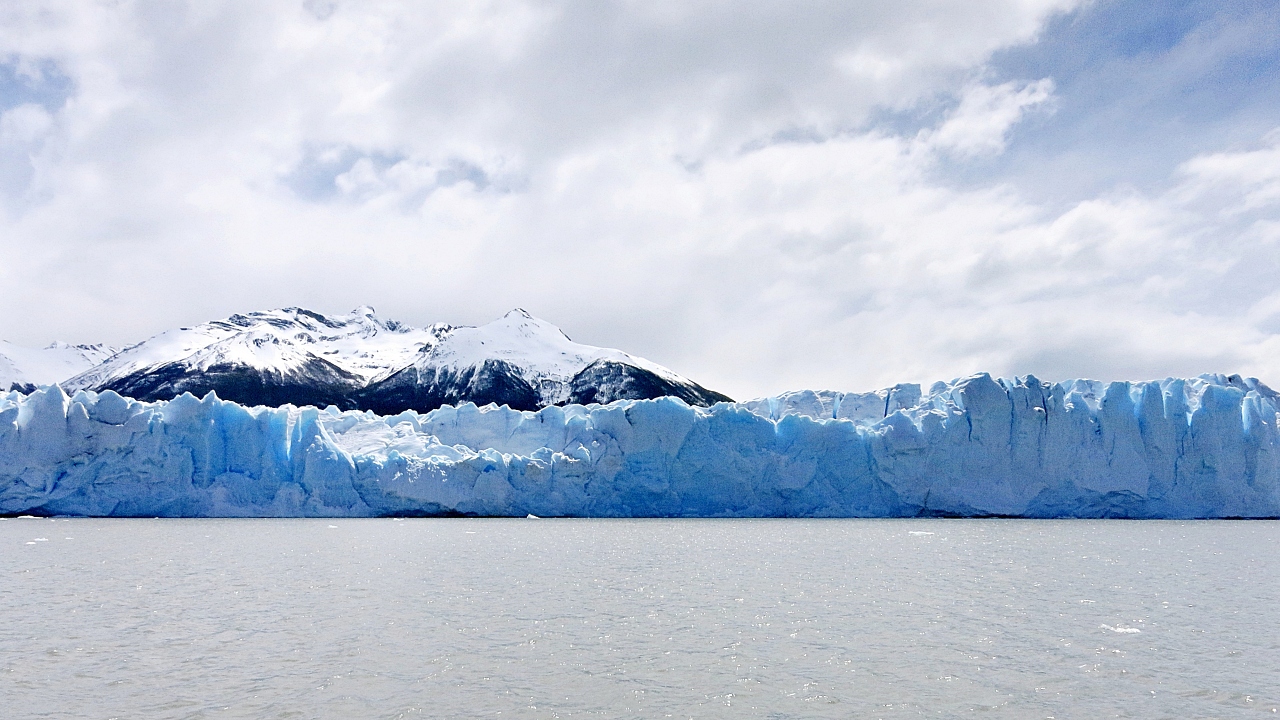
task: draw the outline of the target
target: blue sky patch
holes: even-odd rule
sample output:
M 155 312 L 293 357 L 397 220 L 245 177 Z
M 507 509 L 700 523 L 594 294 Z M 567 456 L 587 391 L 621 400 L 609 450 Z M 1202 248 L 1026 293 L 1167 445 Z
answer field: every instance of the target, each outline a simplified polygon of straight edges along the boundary
M 74 84 L 70 78 L 63 74 L 53 61 L 43 61 L 21 65 L 15 60 L 0 62 L 0 111 L 32 103 L 40 105 L 50 112 L 57 111 L 74 92 Z
M 1150 188 L 1166 181 L 1175 167 L 1196 154 L 1232 147 L 1249 147 L 1280 123 L 1280 3 L 1239 0 L 1162 3 L 1122 0 L 1094 4 L 1051 21 L 1036 43 L 999 52 L 989 64 L 994 81 L 1052 78 L 1055 83 L 1055 113 L 1015 127 L 1005 154 L 957 173 L 956 177 L 983 183 L 999 180 L 1014 182 L 1035 199 L 1068 203 L 1118 187 Z

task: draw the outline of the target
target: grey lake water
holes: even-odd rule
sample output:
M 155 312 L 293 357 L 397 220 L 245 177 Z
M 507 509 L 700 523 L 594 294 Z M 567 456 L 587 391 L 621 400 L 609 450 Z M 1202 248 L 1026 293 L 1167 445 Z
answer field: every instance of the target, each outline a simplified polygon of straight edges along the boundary
M 1280 522 L 1015 521 L 1003 520 L 636 521 L 427 519 L 385 520 L 124 520 L 0 519 L 0 716 L 7 718 L 569 718 L 1105 718 L 1277 717 L 1280 696 Z

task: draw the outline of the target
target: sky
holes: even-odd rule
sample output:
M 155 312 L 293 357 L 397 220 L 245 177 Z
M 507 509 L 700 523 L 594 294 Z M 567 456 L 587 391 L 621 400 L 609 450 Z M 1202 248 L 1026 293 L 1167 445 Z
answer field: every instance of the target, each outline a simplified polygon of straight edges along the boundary
M 333 314 L 372 304 L 382 317 L 414 324 L 481 324 L 517 306 L 558 325 L 579 342 L 625 349 L 740 399 L 802 388 L 861 390 L 989 372 L 995 375 L 1139 380 L 1214 372 L 1249 374 L 1280 386 L 1280 3 L 1257 1 L 1006 0 L 865 2 L 573 1 L 56 2 L 0 0 L 0 338 L 32 347 L 58 340 L 128 344 L 164 330 L 247 311 L 296 306 Z

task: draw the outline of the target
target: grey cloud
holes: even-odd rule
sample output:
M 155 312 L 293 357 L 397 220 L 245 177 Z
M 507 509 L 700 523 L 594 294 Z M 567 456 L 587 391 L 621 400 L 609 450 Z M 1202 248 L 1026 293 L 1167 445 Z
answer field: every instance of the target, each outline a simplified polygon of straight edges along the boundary
M 304 0 L 303 7 L 317 19 L 321 21 L 328 20 L 338 10 L 338 3 L 334 0 Z
M 534 157 L 594 143 L 623 129 L 649 126 L 655 119 L 678 134 L 691 152 L 770 137 L 779 132 L 826 132 L 863 126 L 868 112 L 879 105 L 909 103 L 982 59 L 1000 43 L 1030 35 L 1043 11 L 1005 2 L 976 5 L 952 12 L 926 2 L 891 6 L 827 2 L 797 7 L 790 3 L 640 4 L 573 2 L 535 5 L 527 29 L 509 42 L 517 49 L 494 46 L 489 38 L 447 46 L 431 63 L 417 63 L 394 83 L 389 100 L 404 127 L 431 132 L 463 122 Z M 886 80 L 861 75 L 840 62 L 859 53 L 899 57 L 901 66 Z M 989 22 L 1001 28 L 999 42 L 984 34 Z M 937 45 L 924 53 L 917 45 L 923 40 Z
M 1002 47 L 1034 47 L 1038 32 L 1071 3 L 983 3 L 755 4 L 621 3 L 309 3 L 92 6 L 50 22 L 0 28 L 0 53 L 52 59 L 69 80 L 67 100 L 44 109 L 58 130 L 24 155 L 47 194 L 21 200 L 18 213 L 0 222 L 1 337 L 34 345 L 54 339 L 127 342 L 166 328 L 259 308 L 300 304 L 338 313 L 366 302 L 405 322 L 484 322 L 518 305 L 557 323 L 582 342 L 624 347 L 738 397 L 813 385 L 852 390 L 974 372 L 1159 376 L 1221 361 L 1245 372 L 1280 371 L 1269 307 L 1276 208 L 1266 181 L 1252 182 L 1232 168 L 1265 166 L 1266 157 L 1225 145 L 1214 175 L 1174 161 L 1161 183 L 1135 190 L 1088 192 L 1062 204 L 1042 203 L 1031 182 L 1000 168 L 1054 121 L 1032 109 L 1056 101 L 1055 118 L 1079 111 L 1052 64 L 1017 72 L 987 63 Z M 1035 172 L 1064 173 L 1057 159 Z

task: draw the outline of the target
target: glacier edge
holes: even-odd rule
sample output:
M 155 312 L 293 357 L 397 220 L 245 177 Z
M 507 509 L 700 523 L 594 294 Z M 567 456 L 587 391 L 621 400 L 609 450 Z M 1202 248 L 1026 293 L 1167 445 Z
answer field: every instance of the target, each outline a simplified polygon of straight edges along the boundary
M 927 388 L 905 384 L 876 393 L 850 394 L 809 391 L 700 409 L 673 398 L 545 408 L 535 412 L 468 404 L 389 416 L 311 407 L 245 407 L 213 395 L 143 403 L 110 392 L 66 394 L 58 385 L 0 395 L 0 514 L 191 517 L 282 516 L 345 517 L 425 515 L 647 517 L 876 517 L 955 516 L 1186 518 L 1280 518 L 1280 443 L 1277 393 L 1256 380 L 1216 375 L 1138 383 L 1080 380 L 1051 384 L 1029 376 L 1007 380 L 981 374 Z

